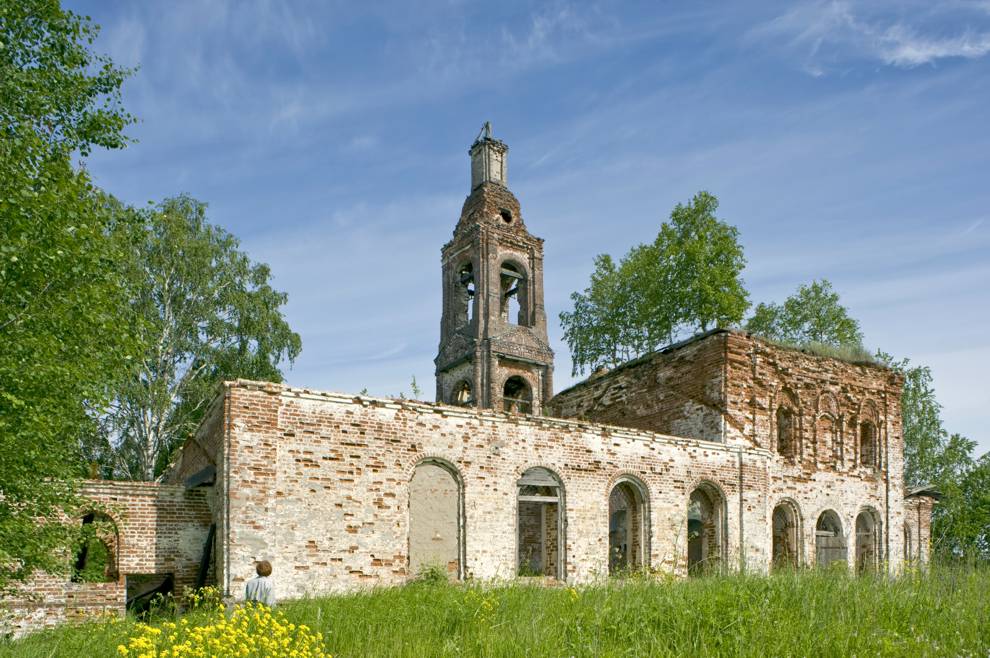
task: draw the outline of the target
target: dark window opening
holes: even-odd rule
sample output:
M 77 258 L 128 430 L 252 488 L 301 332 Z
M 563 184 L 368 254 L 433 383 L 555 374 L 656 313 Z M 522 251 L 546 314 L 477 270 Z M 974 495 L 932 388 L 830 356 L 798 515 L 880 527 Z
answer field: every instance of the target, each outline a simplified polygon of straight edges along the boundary
M 619 575 L 640 569 L 647 563 L 647 554 L 646 541 L 648 534 L 645 529 L 647 523 L 645 497 L 640 486 L 630 481 L 622 481 L 614 487 L 609 497 L 609 575 Z
M 517 572 L 519 576 L 540 576 L 563 579 L 564 569 L 564 543 L 563 530 L 565 526 L 563 494 L 563 487 L 555 474 L 544 468 L 537 467 L 527 470 L 517 483 L 517 535 L 518 557 Z
M 876 434 L 877 436 L 876 427 L 872 422 L 867 421 L 860 424 L 860 465 L 875 469 L 877 465 Z
M 503 209 L 500 212 L 500 216 L 506 224 L 511 224 L 513 220 L 512 214 L 509 210 Z
M 847 564 L 847 550 L 840 519 L 833 510 L 828 510 L 819 517 L 816 526 L 816 564 L 822 568 L 829 568 L 836 564 L 844 570 Z
M 856 523 L 856 573 L 862 574 L 876 571 L 878 562 L 877 557 L 879 553 L 879 541 L 878 524 L 874 517 L 871 513 L 864 511 L 857 516 Z
M 500 267 L 501 317 L 503 321 L 512 324 L 527 325 L 526 303 L 526 280 L 520 268 L 510 263 L 505 263 Z
M 799 562 L 799 542 L 798 517 L 793 507 L 789 504 L 784 503 L 774 508 L 772 516 L 772 568 L 776 570 L 785 569 L 793 569 L 797 567 Z
M 794 413 L 788 408 L 782 406 L 777 409 L 776 418 L 777 442 L 777 450 L 780 455 L 787 457 L 793 457 L 796 452 L 796 445 Z
M 451 402 L 459 406 L 472 406 L 474 402 L 469 381 L 463 380 L 454 386 Z
M 503 389 L 503 410 L 512 413 L 518 413 L 527 414 L 532 413 L 532 394 L 531 389 L 526 380 L 519 376 L 513 376 L 506 380 Z
M 476 287 L 472 263 L 468 262 L 461 267 L 458 272 L 459 292 L 459 296 L 457 301 L 459 308 L 459 315 L 462 324 L 467 324 L 471 322 L 475 316 L 476 292 Z
M 724 548 L 723 535 L 724 513 L 724 503 L 721 496 L 709 485 L 704 485 L 693 491 L 688 501 L 687 516 L 688 546 L 688 575 L 702 575 L 717 572 L 721 567 Z

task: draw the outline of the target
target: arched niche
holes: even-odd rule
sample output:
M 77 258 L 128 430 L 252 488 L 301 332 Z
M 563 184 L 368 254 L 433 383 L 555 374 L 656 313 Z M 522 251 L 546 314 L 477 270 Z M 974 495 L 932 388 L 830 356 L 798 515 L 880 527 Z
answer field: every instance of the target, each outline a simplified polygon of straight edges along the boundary
M 456 468 L 446 461 L 430 458 L 422 461 L 415 466 L 409 486 L 409 513 L 408 546 L 409 573 L 414 576 L 429 568 L 438 568 L 452 578 L 461 578 L 464 572 L 463 501 L 463 490 L 461 477 Z

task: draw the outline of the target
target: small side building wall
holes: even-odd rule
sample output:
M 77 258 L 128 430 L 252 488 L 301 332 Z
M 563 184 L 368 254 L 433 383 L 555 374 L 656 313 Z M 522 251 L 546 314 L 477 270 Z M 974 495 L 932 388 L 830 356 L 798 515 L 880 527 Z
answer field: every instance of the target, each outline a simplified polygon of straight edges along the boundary
M 46 627 L 99 614 L 124 614 L 127 593 L 127 576 L 134 575 L 172 574 L 178 587 L 195 584 L 212 517 L 208 488 L 186 489 L 181 486 L 142 482 L 84 481 L 78 493 L 94 502 L 94 510 L 105 513 L 116 528 L 115 579 L 109 582 L 73 582 L 66 576 L 38 573 L 24 586 L 19 596 L 0 601 L 8 616 L 0 632 L 12 633 L 16 637 Z M 71 563 L 76 556 L 66 554 L 66 562 Z

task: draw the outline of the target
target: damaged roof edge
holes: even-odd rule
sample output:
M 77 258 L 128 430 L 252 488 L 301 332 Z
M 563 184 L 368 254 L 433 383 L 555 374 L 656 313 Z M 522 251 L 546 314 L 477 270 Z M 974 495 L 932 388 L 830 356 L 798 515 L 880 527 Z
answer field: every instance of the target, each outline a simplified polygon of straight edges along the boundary
M 737 328 L 715 328 L 692 336 L 659 349 L 652 351 L 623 363 L 598 376 L 592 375 L 556 393 L 554 397 L 583 386 L 591 382 L 611 375 L 616 372 L 642 364 L 660 355 L 668 354 L 715 335 L 728 334 L 741 336 L 773 347 L 777 349 L 799 352 L 812 357 L 833 360 L 850 365 L 874 368 L 894 372 L 892 368 L 880 363 L 871 363 L 855 362 L 835 356 L 816 353 L 809 348 L 777 342 L 760 335 Z

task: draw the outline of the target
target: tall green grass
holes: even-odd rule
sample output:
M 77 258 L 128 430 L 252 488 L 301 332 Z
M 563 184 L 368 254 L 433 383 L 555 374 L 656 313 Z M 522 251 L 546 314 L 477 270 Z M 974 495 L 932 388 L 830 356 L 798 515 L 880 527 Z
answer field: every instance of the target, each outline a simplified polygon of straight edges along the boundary
M 990 569 L 943 569 L 896 579 L 851 577 L 841 574 L 802 572 L 767 577 L 736 575 L 664 582 L 633 579 L 580 588 L 510 585 L 495 587 L 425 583 L 358 594 L 284 603 L 280 608 L 290 620 L 322 631 L 334 656 L 786 656 L 990 656 Z M 41 633 L 0 648 L 0 656 L 36 657 L 45 656 L 111 656 L 132 628 L 133 620 L 111 624 L 88 624 Z

